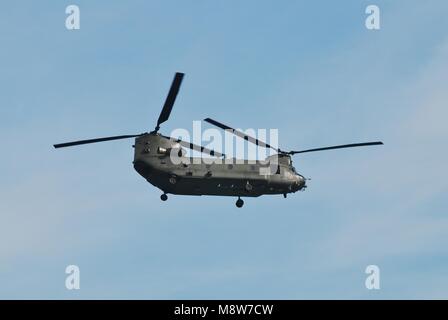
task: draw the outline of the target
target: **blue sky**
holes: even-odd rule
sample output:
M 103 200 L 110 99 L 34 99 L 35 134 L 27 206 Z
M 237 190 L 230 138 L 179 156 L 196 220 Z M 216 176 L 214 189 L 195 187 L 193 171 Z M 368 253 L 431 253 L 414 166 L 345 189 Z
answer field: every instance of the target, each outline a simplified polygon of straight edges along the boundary
M 448 298 L 447 147 L 448 22 L 446 1 L 229 1 L 181 1 L 16 1 L 0 5 L 0 130 L 3 151 L 0 160 L 0 298 L 127 299 L 189 299 L 200 298 L 309 299 Z M 177 128 L 191 128 L 192 121 L 210 117 L 240 128 L 279 128 L 280 146 L 288 150 L 381 139 L 384 147 L 332 151 L 296 156 L 294 163 L 299 172 L 312 179 L 307 190 L 284 199 L 278 195 L 247 199 L 243 209 L 236 209 L 233 198 L 171 196 L 167 203 L 159 200 L 160 191 L 145 182 L 132 168 L 132 139 L 55 151 L 52 143 L 102 136 L 138 133 L 153 129 L 175 71 L 187 73 L 170 120 L 162 126 L 163 134 Z M 381 31 L 369 31 L 364 27 L 365 7 L 373 3 L 381 8 Z M 381 271 L 381 291 L 369 291 L 364 287 L 366 265 L 377 264 Z M 81 268 L 81 291 L 65 290 L 65 266 L 75 264 Z M 65 6 L 76 3 L 81 9 L 81 30 L 65 30 Z

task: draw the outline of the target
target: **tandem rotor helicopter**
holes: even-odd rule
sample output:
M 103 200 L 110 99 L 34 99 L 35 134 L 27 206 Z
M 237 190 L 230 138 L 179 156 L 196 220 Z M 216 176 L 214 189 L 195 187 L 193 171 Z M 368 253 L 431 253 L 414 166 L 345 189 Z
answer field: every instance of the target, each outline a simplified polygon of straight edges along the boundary
M 162 191 L 161 200 L 165 202 L 168 198 L 167 194 L 184 195 L 201 195 L 232 196 L 237 197 L 236 206 L 240 209 L 245 202 L 240 197 L 256 197 L 269 194 L 274 195 L 282 195 L 286 198 L 287 194 L 296 192 L 306 188 L 306 178 L 298 173 L 293 166 L 291 158 L 295 154 L 335 149 L 377 145 L 383 145 L 381 141 L 331 146 L 297 151 L 284 151 L 210 118 L 203 120 L 258 146 L 275 150 L 277 154 L 270 156 L 263 161 L 253 161 L 243 160 L 230 164 L 222 161 L 208 164 L 193 158 L 186 159 L 185 147 L 215 157 L 225 157 L 225 154 L 182 140 L 159 134 L 160 125 L 168 120 L 185 74 L 176 73 L 154 130 L 148 133 L 114 136 L 56 144 L 54 148 L 59 148 L 122 139 L 135 138 L 133 164 L 136 171 L 150 183 Z M 261 174 L 271 163 L 275 156 L 275 170 L 270 174 Z M 178 159 L 173 161 L 172 154 L 178 155 Z

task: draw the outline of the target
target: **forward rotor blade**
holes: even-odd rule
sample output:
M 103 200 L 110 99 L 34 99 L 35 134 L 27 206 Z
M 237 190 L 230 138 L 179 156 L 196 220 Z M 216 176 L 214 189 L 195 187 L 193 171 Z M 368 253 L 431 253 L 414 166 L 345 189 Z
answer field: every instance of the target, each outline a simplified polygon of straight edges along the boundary
M 375 142 L 372 142 L 360 143 L 341 145 L 327 147 L 310 149 L 298 151 L 291 151 L 287 153 L 293 155 L 295 154 L 302 153 L 319 151 L 337 149 L 366 146 L 379 145 L 383 145 L 383 142 L 379 141 Z
M 235 135 L 245 140 L 255 144 L 258 146 L 264 147 L 266 148 L 270 148 L 278 152 L 283 152 L 278 148 L 276 148 L 264 142 L 252 137 L 247 135 L 242 132 L 232 128 L 228 126 L 210 118 L 207 118 L 203 120 L 224 130 L 225 130 L 229 131 Z
M 184 147 L 196 151 L 207 154 L 213 156 L 217 157 L 221 157 L 225 156 L 225 154 L 209 149 L 204 147 L 178 139 L 172 138 L 173 137 L 162 136 L 164 137 L 178 143 Z
M 156 130 L 157 131 L 162 123 L 166 121 L 169 117 L 175 101 L 181 85 L 183 79 L 184 73 L 181 73 L 177 72 L 173 80 L 168 94 L 161 112 L 158 119 L 157 123 Z
M 180 140 L 182 141 L 178 141 L 181 145 L 192 150 L 197 151 L 213 156 L 217 157 L 221 157 L 226 156 L 223 154 L 218 152 L 192 143 L 187 142 Z
M 88 144 L 107 141 L 125 139 L 137 137 L 142 135 L 144 134 L 139 134 L 135 135 L 126 135 L 107 137 L 84 140 L 82 140 L 64 143 L 54 145 L 54 148 L 58 148 L 74 146 L 79 145 Z

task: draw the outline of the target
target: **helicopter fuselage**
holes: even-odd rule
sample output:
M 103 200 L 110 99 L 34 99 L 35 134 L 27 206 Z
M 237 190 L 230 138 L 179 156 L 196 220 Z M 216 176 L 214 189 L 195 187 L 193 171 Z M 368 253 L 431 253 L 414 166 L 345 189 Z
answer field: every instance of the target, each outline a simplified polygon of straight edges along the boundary
M 279 155 L 274 167 L 270 161 L 257 161 L 211 158 L 200 158 L 186 157 L 185 152 L 179 144 L 156 133 L 150 133 L 135 138 L 134 167 L 136 171 L 150 183 L 160 189 L 165 193 L 184 195 L 208 195 L 250 197 L 256 197 L 266 194 L 285 194 L 297 192 L 305 187 L 306 180 L 302 175 L 298 174 L 292 166 L 291 158 L 287 155 Z

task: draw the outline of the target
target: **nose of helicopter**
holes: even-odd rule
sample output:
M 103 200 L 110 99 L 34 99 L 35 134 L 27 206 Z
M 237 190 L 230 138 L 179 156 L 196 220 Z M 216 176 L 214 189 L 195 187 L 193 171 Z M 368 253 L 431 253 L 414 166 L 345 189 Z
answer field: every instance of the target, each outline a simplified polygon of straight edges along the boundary
M 301 190 L 302 189 L 305 187 L 306 187 L 306 178 L 299 174 L 296 174 L 295 176 L 294 187 L 295 191 Z

